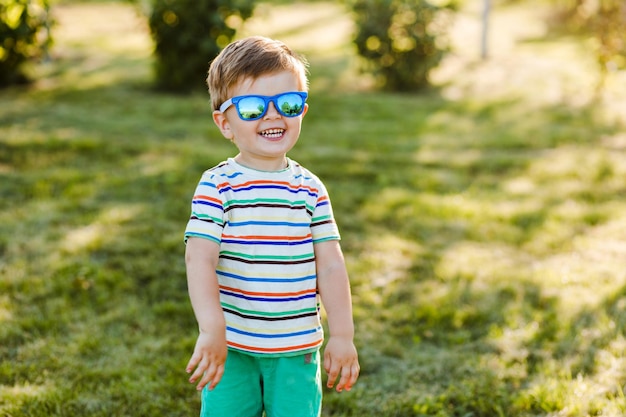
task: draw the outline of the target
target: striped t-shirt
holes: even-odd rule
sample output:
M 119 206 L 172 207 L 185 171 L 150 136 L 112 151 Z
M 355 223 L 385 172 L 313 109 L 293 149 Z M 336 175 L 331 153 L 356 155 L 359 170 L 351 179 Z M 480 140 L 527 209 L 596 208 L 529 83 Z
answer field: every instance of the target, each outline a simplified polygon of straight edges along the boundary
M 326 189 L 317 177 L 291 159 L 287 169 L 275 172 L 261 172 L 240 165 L 231 158 L 204 172 L 193 196 L 191 214 L 185 233 L 185 238 L 198 237 L 212 240 L 220 244 L 220 254 L 217 269 L 221 304 L 225 315 L 227 344 L 230 348 L 254 354 L 288 355 L 319 348 L 323 341 L 323 330 L 320 322 L 315 258 L 313 244 L 340 238 Z

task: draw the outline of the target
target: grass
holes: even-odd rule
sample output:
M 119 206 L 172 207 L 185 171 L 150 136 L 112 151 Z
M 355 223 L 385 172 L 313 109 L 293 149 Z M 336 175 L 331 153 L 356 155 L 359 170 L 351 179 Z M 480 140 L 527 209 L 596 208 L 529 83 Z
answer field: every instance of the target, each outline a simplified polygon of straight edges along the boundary
M 626 328 L 626 126 L 612 102 L 571 97 L 570 73 L 577 70 L 593 78 L 583 55 L 569 61 L 566 74 L 525 71 L 524 62 L 547 66 L 580 50 L 569 41 L 517 43 L 514 50 L 497 49 L 489 63 L 472 62 L 469 49 L 452 56 L 437 77 L 440 88 L 423 95 L 383 94 L 367 90 L 368 79 L 355 72 L 343 20 L 332 4 L 301 5 L 302 28 L 284 27 L 283 37 L 302 47 L 312 63 L 312 96 L 301 139 L 291 156 L 323 177 L 332 196 L 352 280 L 362 377 L 351 393 L 325 393 L 324 416 L 399 416 L 622 416 L 626 411 Z M 195 342 L 195 324 L 186 293 L 182 237 L 193 189 L 201 172 L 234 152 L 211 124 L 205 95 L 186 97 L 161 95 L 150 90 L 150 44 L 141 22 L 128 7 L 110 2 L 58 6 L 58 41 L 51 62 L 36 69 L 44 79 L 32 87 L 0 91 L 0 416 L 196 416 L 200 401 L 183 370 Z M 286 6 L 263 8 L 244 30 L 260 31 L 263 23 L 297 11 Z M 538 83 L 505 83 L 494 89 L 494 76 L 507 67 L 512 81 L 538 79 Z M 519 8 L 531 13 L 523 3 L 496 16 L 509 17 Z M 460 16 L 471 23 L 471 12 Z M 321 41 L 311 44 L 311 32 Z

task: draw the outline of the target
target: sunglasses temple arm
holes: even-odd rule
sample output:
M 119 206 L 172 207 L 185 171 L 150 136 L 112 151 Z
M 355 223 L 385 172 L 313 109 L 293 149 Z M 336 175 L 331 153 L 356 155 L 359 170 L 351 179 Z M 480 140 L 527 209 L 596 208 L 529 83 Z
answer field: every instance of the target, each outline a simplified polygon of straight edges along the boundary
M 230 98 L 227 100 L 220 106 L 219 111 L 223 113 L 224 112 L 233 104 L 232 98 Z

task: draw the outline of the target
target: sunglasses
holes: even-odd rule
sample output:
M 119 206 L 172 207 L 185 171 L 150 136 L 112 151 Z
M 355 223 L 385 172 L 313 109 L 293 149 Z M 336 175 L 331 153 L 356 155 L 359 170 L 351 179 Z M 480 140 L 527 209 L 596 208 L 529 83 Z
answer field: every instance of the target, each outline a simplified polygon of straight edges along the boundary
M 219 111 L 223 113 L 232 105 L 234 105 L 240 118 L 245 121 L 251 121 L 261 119 L 266 113 L 271 101 L 274 105 L 275 109 L 282 115 L 286 117 L 296 117 L 303 113 L 306 100 L 308 96 L 308 92 L 286 92 L 274 96 L 252 95 L 245 95 L 233 97 L 227 100 L 220 106 Z

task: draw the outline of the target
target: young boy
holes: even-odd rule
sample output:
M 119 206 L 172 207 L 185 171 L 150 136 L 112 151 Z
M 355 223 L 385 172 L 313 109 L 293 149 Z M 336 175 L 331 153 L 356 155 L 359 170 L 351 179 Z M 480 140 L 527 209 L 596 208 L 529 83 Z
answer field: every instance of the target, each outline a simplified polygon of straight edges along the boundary
M 339 235 L 326 189 L 317 177 L 286 155 L 298 141 L 303 117 L 308 111 L 306 62 L 281 42 L 262 37 L 251 37 L 229 44 L 211 64 L 207 80 L 213 110 L 213 120 L 224 136 L 235 144 L 239 151 L 237 155 L 204 172 L 193 197 L 192 213 L 185 232 L 187 277 L 190 299 L 199 327 L 199 334 L 193 354 L 186 369 L 202 394 L 201 416 L 250 417 L 311 417 L 320 415 L 322 394 L 319 350 L 323 342 L 323 331 L 320 321 L 318 297 L 326 310 L 330 335 L 322 359 L 328 376 L 327 386 L 338 391 L 350 390 L 359 376 L 359 364 L 353 340 L 354 332 L 348 276 L 339 243 Z

